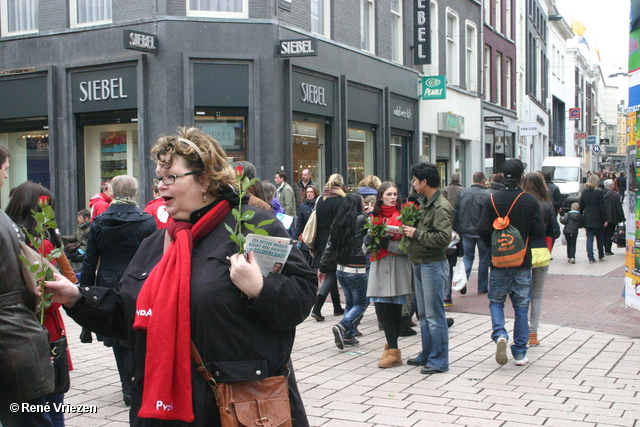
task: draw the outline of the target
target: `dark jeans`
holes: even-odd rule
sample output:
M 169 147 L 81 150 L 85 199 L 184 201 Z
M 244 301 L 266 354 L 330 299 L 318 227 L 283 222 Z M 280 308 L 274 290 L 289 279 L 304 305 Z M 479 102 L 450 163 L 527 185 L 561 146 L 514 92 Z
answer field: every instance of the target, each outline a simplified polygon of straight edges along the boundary
M 334 271 L 327 272 L 324 280 L 318 292 L 319 295 L 326 297 L 331 294 L 332 303 L 334 308 L 334 313 L 342 310 L 340 299 L 340 296 L 336 274 L 336 270 L 332 270 Z M 322 307 L 320 305 L 320 307 L 318 311 L 319 313 Z
M 571 259 L 575 258 L 578 234 L 576 234 L 564 233 L 567 243 L 567 257 Z
M 595 236 L 599 259 L 605 258 L 604 251 L 604 246 L 603 242 L 604 238 L 604 228 L 586 228 L 587 236 L 587 240 L 586 244 L 588 259 L 591 261 L 595 261 L 593 246 L 594 237 Z
M 608 224 L 604 229 L 604 245 L 605 253 L 611 253 L 612 251 L 612 243 L 613 243 L 612 239 L 615 233 L 616 228 L 617 224 L 613 223 L 615 224 Z
M 121 381 L 123 394 L 132 394 L 132 386 L 131 379 L 133 375 L 133 356 L 131 348 L 120 344 L 119 340 L 113 338 L 112 347 Z
M 10 410 L 10 404 L 0 405 L 0 425 L 7 427 L 53 427 L 53 426 L 49 412 L 40 412 L 36 411 L 32 412 L 21 412 L 23 411 L 14 412 Z M 42 408 L 46 403 L 45 395 L 27 402 L 28 403 L 34 405 L 41 405 Z

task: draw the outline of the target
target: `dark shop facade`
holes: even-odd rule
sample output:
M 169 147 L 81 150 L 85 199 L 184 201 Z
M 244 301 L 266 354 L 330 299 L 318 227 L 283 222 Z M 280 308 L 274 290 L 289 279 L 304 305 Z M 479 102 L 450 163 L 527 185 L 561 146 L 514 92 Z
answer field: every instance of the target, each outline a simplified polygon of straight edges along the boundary
M 88 206 L 89 198 L 99 190 L 101 182 L 123 173 L 136 177 L 140 183 L 139 205 L 151 199 L 151 178 L 155 176 L 155 166 L 149 156 L 150 149 L 160 135 L 174 132 L 177 126 L 196 126 L 217 139 L 225 149 L 230 160 L 248 160 L 257 166 L 260 178 L 272 179 L 276 170 L 286 170 L 290 182 L 297 180 L 302 169 L 308 168 L 321 186 L 332 172 L 343 174 L 349 187 L 355 187 L 360 179 L 369 174 L 397 182 L 403 194 L 409 192 L 409 166 L 418 159 L 418 72 L 349 47 L 288 28 L 274 21 L 218 22 L 171 18 L 132 25 L 107 25 L 89 30 L 71 29 L 58 34 L 8 37 L 0 43 L 0 142 L 12 151 L 9 178 L 0 193 L 0 206 L 7 207 L 9 189 L 29 179 L 41 183 L 53 191 L 62 231 L 72 231 L 77 211 Z

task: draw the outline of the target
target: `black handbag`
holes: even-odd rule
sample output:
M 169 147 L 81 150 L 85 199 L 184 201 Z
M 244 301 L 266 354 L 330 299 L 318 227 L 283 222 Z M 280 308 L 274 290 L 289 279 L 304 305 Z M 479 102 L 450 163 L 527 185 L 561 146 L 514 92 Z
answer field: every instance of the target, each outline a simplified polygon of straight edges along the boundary
M 52 393 L 66 393 L 70 388 L 70 379 L 67 352 L 67 341 L 66 336 L 62 335 L 59 339 L 50 343 L 51 355 L 54 368 L 55 382 L 55 386 Z
M 622 248 L 626 246 L 626 226 L 625 224 L 621 222 L 616 227 L 612 240 L 619 248 Z

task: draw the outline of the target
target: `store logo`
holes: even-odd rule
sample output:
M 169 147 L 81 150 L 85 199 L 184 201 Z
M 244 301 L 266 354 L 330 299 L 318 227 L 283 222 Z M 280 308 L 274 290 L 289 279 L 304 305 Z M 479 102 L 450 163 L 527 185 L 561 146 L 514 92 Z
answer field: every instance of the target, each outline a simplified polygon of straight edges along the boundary
M 111 79 L 106 79 L 86 81 L 80 82 L 79 87 L 82 94 L 79 98 L 80 102 L 93 101 L 102 101 L 110 99 L 129 98 L 123 91 L 123 78 L 113 78 Z
M 323 106 L 327 106 L 325 99 L 325 88 L 321 86 L 318 86 L 306 83 L 302 83 L 301 87 L 303 95 L 301 99 L 302 102 Z
M 423 100 L 436 99 L 446 99 L 446 76 L 442 75 L 440 76 L 428 76 L 422 77 L 421 82 L 421 96 Z
M 402 111 L 401 106 L 397 106 L 393 112 L 394 116 L 400 117 L 409 120 L 412 118 L 412 110 L 409 108 L 405 109 L 407 110 L 403 110 Z

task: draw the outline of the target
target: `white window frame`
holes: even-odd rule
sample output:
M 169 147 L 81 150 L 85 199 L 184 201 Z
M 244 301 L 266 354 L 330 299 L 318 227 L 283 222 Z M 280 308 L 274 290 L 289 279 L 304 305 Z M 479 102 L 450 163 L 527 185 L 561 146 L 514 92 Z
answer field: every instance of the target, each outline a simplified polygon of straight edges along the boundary
M 8 0 L 0 0 L 0 25 L 2 30 L 0 36 L 31 34 L 38 32 L 38 1 L 35 1 L 34 21 L 35 25 L 34 28 L 32 28 L 25 30 L 14 31 L 10 32 L 9 30 L 8 7 Z
M 403 63 L 403 19 L 402 15 L 403 11 L 402 6 L 402 0 L 396 0 L 396 4 L 398 5 L 398 10 L 393 10 L 393 7 L 390 8 L 392 24 L 391 45 L 391 60 L 398 63 Z
M 511 7 L 511 0 L 504 0 L 505 15 L 504 32 L 505 37 L 510 40 L 512 39 L 512 30 Z
M 78 16 L 77 11 L 78 7 L 77 0 L 69 0 L 70 10 L 70 28 L 77 28 L 93 26 L 112 23 L 113 14 L 113 10 L 111 10 L 111 18 L 109 19 L 97 21 L 91 21 L 82 23 L 78 23 Z M 112 0 L 103 0 L 109 2 L 112 9 L 113 6 Z
M 447 7 L 445 16 L 446 58 L 446 67 L 447 83 L 456 86 L 460 84 L 460 44 L 459 15 L 451 8 Z M 452 28 L 449 27 L 450 22 L 452 22 Z M 450 21 L 449 17 L 454 18 Z
M 491 0 L 483 0 L 484 12 L 484 23 L 490 26 L 491 26 L 491 24 L 490 20 L 491 16 L 490 12 L 491 10 L 490 5 L 491 7 Z
M 315 0 L 321 3 L 321 9 L 322 17 L 321 15 L 322 23 L 322 28 L 320 28 L 320 31 L 315 31 L 312 25 L 312 33 L 319 34 L 326 37 L 330 37 L 330 30 L 331 24 L 330 20 L 331 12 L 330 6 L 331 2 L 330 0 Z M 311 11 L 312 23 L 313 21 L 313 15 Z
M 484 101 L 490 101 L 491 89 L 491 49 L 486 44 L 484 47 L 483 64 L 484 69 L 483 96 Z
M 496 77 L 496 105 L 502 105 L 502 90 L 503 78 L 502 71 L 503 73 L 502 61 L 503 57 L 501 52 L 496 52 L 495 67 L 496 73 L 495 71 Z
M 438 32 L 438 4 L 436 0 L 431 0 L 430 5 L 430 35 L 431 57 L 431 64 L 425 64 L 423 67 L 423 73 L 426 75 L 439 75 L 439 58 L 438 39 L 439 41 Z
M 466 70 L 466 90 L 473 92 L 477 92 L 478 88 L 477 82 L 478 68 L 477 54 L 478 38 L 478 33 L 476 24 L 472 21 L 466 20 L 465 25 L 466 32 L 465 33 L 465 44 L 466 56 L 465 60 Z
M 371 53 L 375 53 L 375 12 L 374 14 L 375 7 L 374 0 L 361 0 L 361 6 L 360 10 L 361 18 L 361 49 Z M 368 33 L 365 34 L 365 23 L 368 23 Z M 366 8 L 368 11 L 368 16 L 364 17 Z M 365 40 L 368 46 L 364 46 Z
M 511 58 L 505 58 L 505 85 L 506 103 L 505 107 L 512 110 L 512 72 L 513 62 Z
M 242 12 L 223 12 L 213 11 L 191 10 L 189 8 L 189 0 L 186 0 L 186 12 L 187 16 L 203 17 L 214 18 L 225 18 L 242 19 L 246 19 L 249 17 L 248 8 L 248 0 L 242 0 Z
M 503 33 L 502 32 L 502 17 L 501 15 L 502 11 L 502 7 L 501 0 L 495 0 L 495 23 L 494 30 L 499 34 Z

